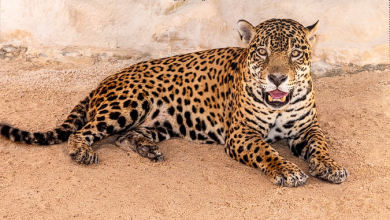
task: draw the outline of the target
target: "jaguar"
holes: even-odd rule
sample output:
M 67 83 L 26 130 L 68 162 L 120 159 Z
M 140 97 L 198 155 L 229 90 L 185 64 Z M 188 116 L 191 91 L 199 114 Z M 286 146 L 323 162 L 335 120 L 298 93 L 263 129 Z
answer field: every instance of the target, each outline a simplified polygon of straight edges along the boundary
M 117 135 L 116 144 L 121 147 L 128 148 L 153 161 L 164 161 L 164 155 L 158 148 L 157 143 L 175 137 L 206 144 L 220 144 L 225 146 L 226 153 L 237 161 L 260 170 L 276 185 L 285 186 L 300 186 L 306 183 L 308 176 L 298 166 L 281 156 L 270 144 L 281 139 L 286 140 L 289 148 L 294 155 L 308 162 L 310 175 L 335 183 L 342 183 L 348 178 L 348 171 L 330 157 L 326 140 L 318 120 L 311 71 L 311 51 L 316 39 L 318 22 L 307 27 L 291 19 L 269 19 L 255 26 L 244 20 L 238 20 L 237 29 L 245 48 L 231 47 L 207 50 L 137 63 L 106 78 L 83 100 L 76 105 L 67 118 L 60 126 L 46 132 L 32 132 L 13 127 L 4 123 L 0 124 L 1 136 L 16 142 L 41 145 L 50 145 L 68 141 L 68 152 L 72 159 L 81 164 L 91 164 L 99 162 L 97 154 L 92 149 L 93 143 L 112 135 Z

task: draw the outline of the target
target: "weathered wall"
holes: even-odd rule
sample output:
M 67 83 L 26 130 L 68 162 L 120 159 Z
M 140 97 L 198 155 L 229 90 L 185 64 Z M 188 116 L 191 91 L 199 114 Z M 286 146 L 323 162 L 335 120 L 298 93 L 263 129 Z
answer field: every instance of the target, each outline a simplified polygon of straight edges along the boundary
M 35 0 L 3 0 L 1 10 L 2 45 L 11 45 L 28 47 L 27 55 L 38 56 L 60 60 L 66 56 L 78 57 L 76 56 L 90 57 L 107 51 L 106 56 L 120 55 L 157 58 L 179 53 L 212 48 L 234 46 L 242 46 L 235 26 L 239 19 L 246 19 L 255 25 L 269 18 L 292 18 L 305 25 L 310 25 L 320 19 L 320 27 L 317 34 L 318 38 L 314 53 L 314 60 L 319 68 L 326 68 L 330 65 L 347 64 L 352 63 L 358 65 L 387 63 L 389 56 L 388 0 L 304 0 L 300 1 L 236 0 L 156 0 L 152 1 L 134 0 L 53 0 L 44 2 Z M 5 51 L 13 49 L 5 47 Z

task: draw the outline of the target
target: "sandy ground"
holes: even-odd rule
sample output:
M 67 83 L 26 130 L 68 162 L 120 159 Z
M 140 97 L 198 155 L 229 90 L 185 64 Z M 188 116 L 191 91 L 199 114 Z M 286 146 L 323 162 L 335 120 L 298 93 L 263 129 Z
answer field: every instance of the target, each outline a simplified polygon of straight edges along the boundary
M 330 144 L 330 154 L 349 170 L 350 177 L 345 183 L 336 185 L 310 177 L 305 186 L 296 188 L 285 188 L 274 186 L 260 171 L 243 165 L 231 159 L 225 154 L 221 145 L 200 145 L 179 140 L 171 140 L 158 144 L 167 158 L 164 163 L 152 163 L 134 153 L 121 150 L 113 144 L 113 138 L 109 138 L 95 145 L 101 161 L 99 165 L 83 166 L 71 161 L 66 152 L 66 143 L 45 147 L 22 145 L 0 138 L 0 218 L 7 219 L 387 219 L 390 215 L 390 71 L 366 71 L 355 74 L 346 74 L 315 79 L 315 87 L 321 124 Z M 127 61 L 114 63 L 102 62 L 93 65 L 79 64 L 75 65 L 41 64 L 14 61 L 10 62 L 0 61 L 0 120 L 31 131 L 49 129 L 61 123 L 76 103 L 87 95 L 101 79 L 127 65 Z M 308 173 L 307 163 L 291 155 L 285 143 L 273 144 L 281 154 L 295 163 Z

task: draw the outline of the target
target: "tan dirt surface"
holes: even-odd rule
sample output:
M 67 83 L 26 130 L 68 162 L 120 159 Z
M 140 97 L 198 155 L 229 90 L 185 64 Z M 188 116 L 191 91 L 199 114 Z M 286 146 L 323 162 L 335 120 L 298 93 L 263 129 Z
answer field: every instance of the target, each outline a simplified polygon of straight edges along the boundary
M 305 186 L 296 188 L 275 187 L 260 171 L 238 163 L 225 154 L 222 145 L 200 145 L 176 139 L 159 143 L 160 148 L 165 155 L 166 161 L 162 163 L 152 163 L 132 152 L 127 152 L 116 147 L 111 137 L 95 145 L 101 164 L 85 166 L 73 162 L 67 154 L 67 143 L 45 147 L 19 144 L 0 138 L 0 218 L 5 219 L 389 219 L 390 212 L 390 71 L 366 71 L 355 74 L 346 74 L 315 79 L 314 84 L 317 96 L 319 119 L 329 142 L 331 156 L 349 170 L 350 178 L 343 184 L 331 184 L 310 176 Z M 0 121 L 31 131 L 44 131 L 61 124 L 73 107 L 93 89 L 100 80 L 133 62 L 126 62 L 64 65 L 55 63 L 37 64 L 18 61 L 0 61 Z M 307 163 L 293 156 L 284 142 L 272 144 L 284 156 L 309 173 Z

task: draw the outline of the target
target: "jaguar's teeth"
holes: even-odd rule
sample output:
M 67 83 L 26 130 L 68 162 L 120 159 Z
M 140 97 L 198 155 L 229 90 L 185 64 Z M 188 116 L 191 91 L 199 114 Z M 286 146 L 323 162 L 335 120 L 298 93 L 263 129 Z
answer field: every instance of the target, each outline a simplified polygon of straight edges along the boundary
M 271 103 L 273 101 L 273 97 L 270 95 L 268 95 L 268 99 Z
M 286 96 L 285 96 L 281 98 L 281 102 L 285 102 L 286 100 Z

